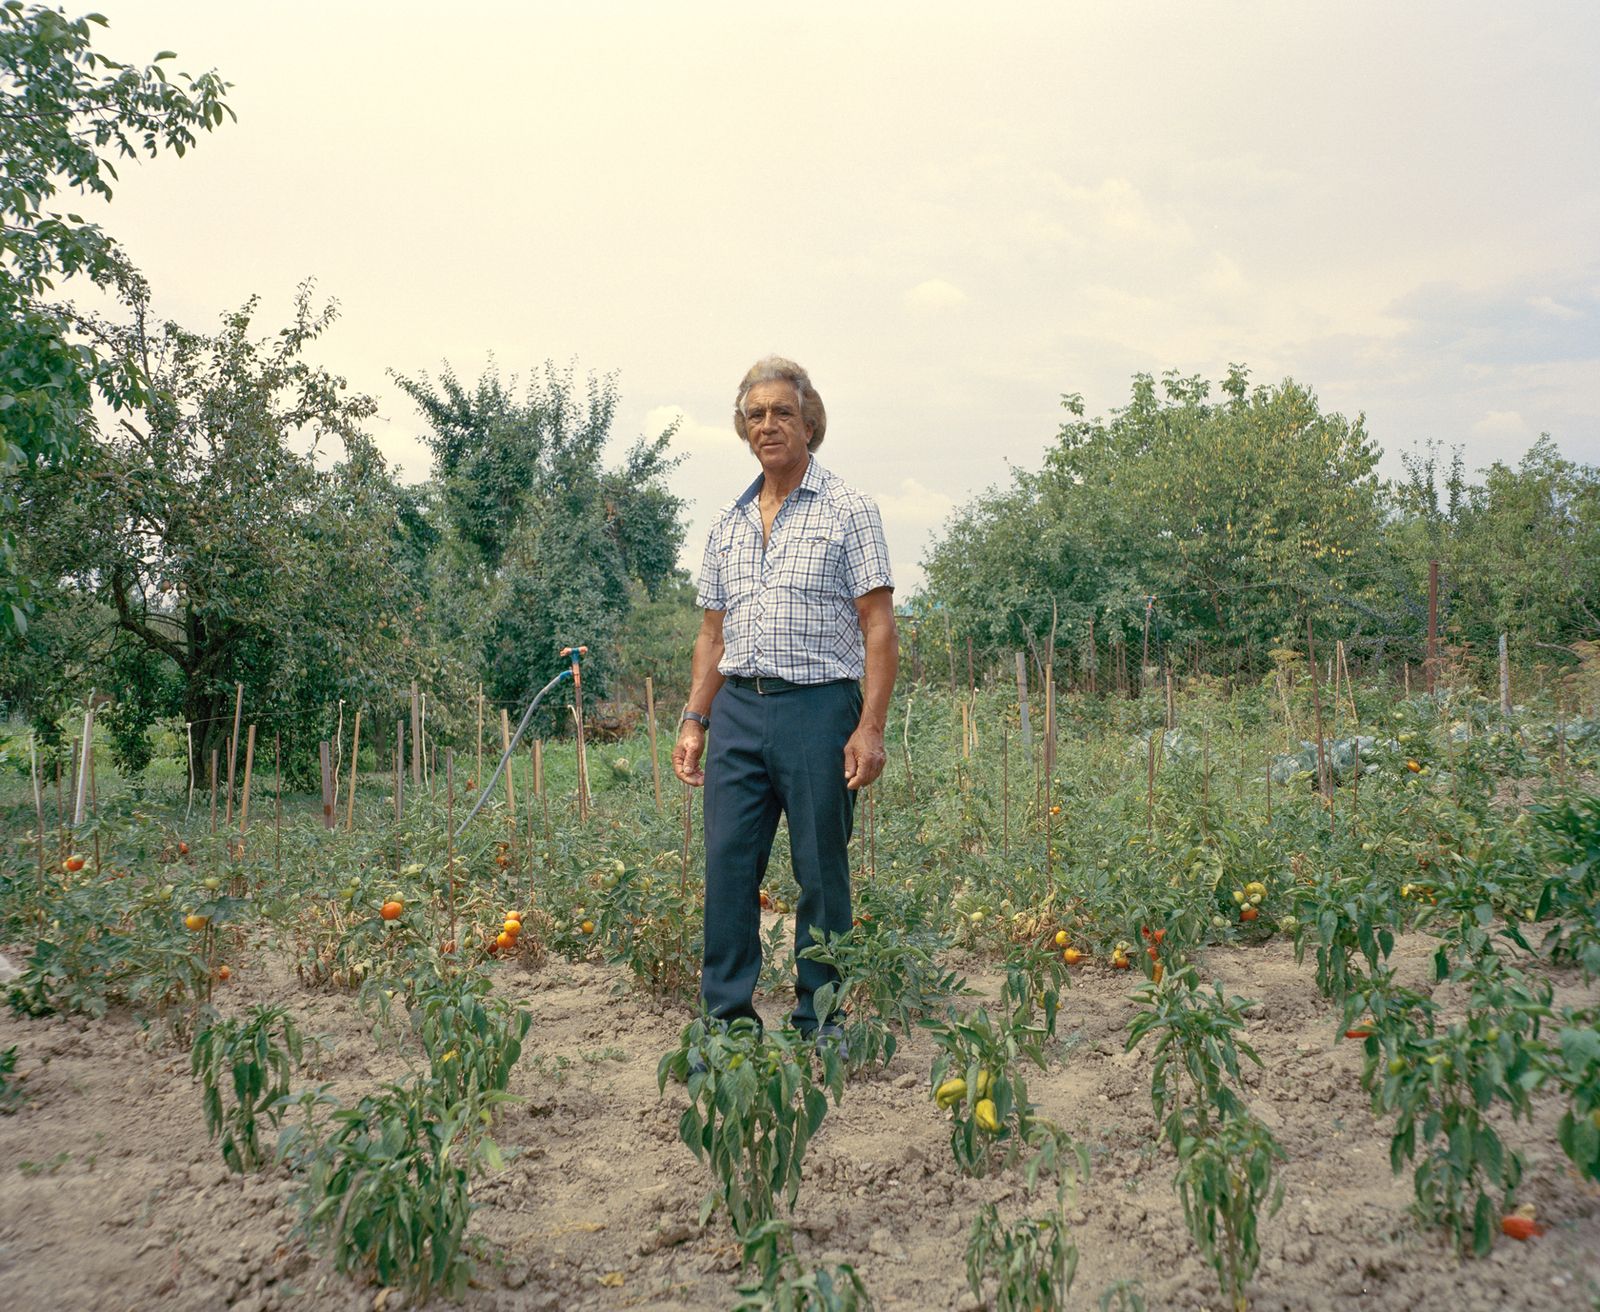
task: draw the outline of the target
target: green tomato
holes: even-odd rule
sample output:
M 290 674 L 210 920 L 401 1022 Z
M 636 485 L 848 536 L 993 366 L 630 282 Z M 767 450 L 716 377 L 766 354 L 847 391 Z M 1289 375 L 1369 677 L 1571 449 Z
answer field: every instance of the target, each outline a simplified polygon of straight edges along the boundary
M 1407 1069 L 1408 1063 L 1402 1058 L 1397 1056 L 1390 1060 L 1387 1067 L 1389 1075 L 1398 1075 L 1402 1073 Z
M 218 890 L 221 885 L 221 881 L 219 877 L 212 876 L 203 880 L 203 886 L 208 890 Z

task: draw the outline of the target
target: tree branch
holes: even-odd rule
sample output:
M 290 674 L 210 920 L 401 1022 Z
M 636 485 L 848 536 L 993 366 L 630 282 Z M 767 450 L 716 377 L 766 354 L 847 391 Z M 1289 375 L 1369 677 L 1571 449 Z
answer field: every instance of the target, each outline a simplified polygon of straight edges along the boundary
M 126 570 L 119 565 L 112 573 L 112 591 L 119 625 L 154 649 L 167 655 L 186 673 L 193 674 L 193 662 L 188 652 L 181 646 L 169 638 L 159 633 L 131 612 L 126 593 Z

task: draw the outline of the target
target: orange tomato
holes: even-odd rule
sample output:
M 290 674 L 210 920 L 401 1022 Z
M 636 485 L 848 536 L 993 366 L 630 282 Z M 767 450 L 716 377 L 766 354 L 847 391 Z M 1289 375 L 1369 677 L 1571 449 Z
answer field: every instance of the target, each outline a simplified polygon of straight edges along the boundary
M 1158 962 L 1153 966 L 1152 979 L 1154 983 L 1160 984 L 1164 974 L 1164 967 L 1163 963 Z
M 218 980 L 225 983 L 231 978 L 231 971 L 229 965 L 223 964 L 217 968 L 216 975 Z
M 188 854 L 189 848 L 186 842 L 179 841 L 177 850 L 180 856 L 184 856 Z
M 594 933 L 595 927 L 593 920 L 584 920 L 580 926 L 580 932 L 585 935 L 590 935 Z
M 1083 954 L 1077 947 L 1068 947 L 1063 952 L 1063 960 L 1068 966 L 1077 964 L 1082 960 Z
M 503 924 L 503 932 L 514 941 L 520 933 L 521 928 L 521 924 L 519 920 L 507 918 Z
M 396 920 L 403 914 L 404 908 L 403 902 L 399 899 L 391 899 L 383 904 L 380 913 L 383 920 L 390 921 Z
M 1544 1232 L 1544 1227 L 1530 1217 L 1515 1215 L 1503 1217 L 1501 1224 L 1502 1233 L 1520 1241 L 1525 1241 Z
M 1256 920 L 1259 915 L 1259 908 L 1247 905 L 1241 909 L 1240 916 L 1241 921 L 1248 923 Z
M 69 856 L 62 862 L 64 870 L 74 873 L 81 871 L 85 866 L 86 862 L 84 857 L 74 854 Z
M 198 932 L 205 929 L 209 922 L 209 918 L 197 913 L 189 913 L 184 920 L 185 927 L 191 931 Z
M 511 921 L 521 922 L 522 914 L 519 910 L 509 910 L 504 913 L 504 920 Z
M 494 941 L 494 946 L 503 952 L 512 949 L 515 945 L 516 939 L 502 932 Z

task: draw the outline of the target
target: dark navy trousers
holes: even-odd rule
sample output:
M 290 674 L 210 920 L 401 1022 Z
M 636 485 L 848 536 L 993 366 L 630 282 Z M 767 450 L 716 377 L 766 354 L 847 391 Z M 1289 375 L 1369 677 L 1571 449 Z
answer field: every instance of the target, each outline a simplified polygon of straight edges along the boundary
M 752 1002 L 761 967 L 760 893 L 781 813 L 787 817 L 793 868 L 800 889 L 795 928 L 796 953 L 811 945 L 814 935 L 847 933 L 852 924 L 848 852 L 855 796 L 845 785 L 843 749 L 858 722 L 863 703 L 859 683 L 838 682 L 764 694 L 726 682 L 713 700 L 705 770 L 704 817 L 706 851 L 705 916 L 702 998 L 708 1013 L 722 1019 L 759 1018 Z M 798 961 L 797 1002 L 791 1021 L 804 1033 L 816 1028 L 813 993 L 837 974 L 818 962 Z

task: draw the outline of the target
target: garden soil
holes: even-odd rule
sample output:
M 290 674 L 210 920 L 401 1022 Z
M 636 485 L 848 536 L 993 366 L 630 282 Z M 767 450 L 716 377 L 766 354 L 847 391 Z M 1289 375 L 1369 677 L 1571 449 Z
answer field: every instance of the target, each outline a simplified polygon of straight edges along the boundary
M 3 1015 L 0 1048 L 15 1044 L 30 1097 L 17 1113 L 0 1117 L 0 1305 L 10 1312 L 56 1309 L 399 1310 L 407 1298 L 333 1271 L 297 1234 L 292 1182 L 282 1170 L 244 1178 L 229 1174 L 207 1136 L 186 1055 L 121 1016 L 33 1020 Z M 501 965 L 496 988 L 528 1006 L 534 1021 L 497 1136 L 510 1158 L 504 1173 L 477 1184 L 474 1232 L 483 1244 L 466 1309 L 717 1309 L 736 1303 L 738 1251 L 724 1216 L 696 1224 L 709 1176 L 676 1136 L 686 1092 L 672 1083 L 658 1095 L 655 1069 L 687 1017 L 630 993 L 613 967 L 552 961 L 537 970 Z M 1284 943 L 1207 952 L 1201 970 L 1252 1000 L 1247 1033 L 1263 1064 L 1245 1072 L 1251 1103 L 1287 1151 L 1283 1210 L 1261 1225 L 1264 1260 L 1250 1298 L 1254 1309 L 1488 1312 L 1492 1309 L 1591 1309 L 1600 1295 L 1600 1190 L 1575 1176 L 1555 1140 L 1558 1105 L 1543 1098 L 1532 1121 L 1501 1126 L 1528 1163 L 1522 1193 L 1549 1230 L 1526 1244 L 1500 1237 L 1487 1259 L 1458 1261 L 1440 1233 L 1419 1230 L 1409 1215 L 1410 1175 L 1390 1172 L 1387 1122 L 1375 1119 L 1358 1082 L 1363 1057 Z M 803 1263 L 854 1265 L 880 1308 L 967 1309 L 983 1306 L 966 1288 L 964 1253 L 973 1215 L 991 1200 L 1009 1217 L 1044 1208 L 1048 1197 L 1025 1198 L 1018 1172 L 965 1180 L 954 1169 L 946 1122 L 927 1093 L 933 1044 L 913 1033 L 886 1069 L 853 1081 L 811 1145 L 794 1220 Z M 1075 974 L 1049 1070 L 1028 1075 L 1034 1101 L 1089 1148 L 1093 1168 L 1067 1207 L 1080 1262 L 1068 1307 L 1093 1307 L 1112 1281 L 1138 1279 L 1150 1308 L 1222 1309 L 1215 1277 L 1190 1242 L 1151 1110 L 1149 1048 L 1123 1051 L 1136 980 L 1092 964 Z M 258 1003 L 284 1003 L 331 1047 L 314 1076 L 347 1102 L 409 1068 L 347 994 L 308 991 L 263 951 L 241 950 L 219 1005 L 233 1013 Z M 1414 983 L 1425 983 L 1432 944 L 1417 935 L 1400 943 L 1395 957 Z M 1557 1003 L 1594 999 L 1575 976 L 1556 975 Z M 980 996 L 999 991 L 980 963 L 957 959 Z M 780 1017 L 784 1000 L 765 997 L 765 1015 Z

